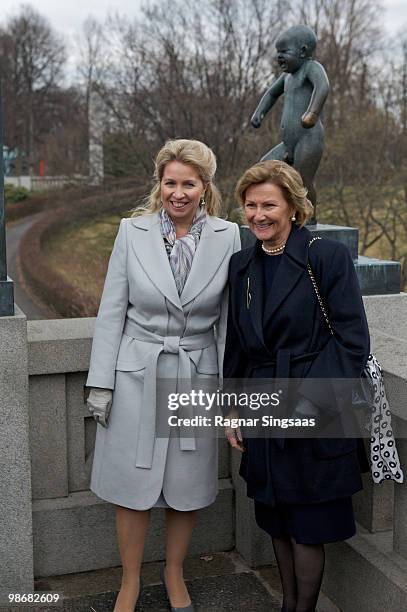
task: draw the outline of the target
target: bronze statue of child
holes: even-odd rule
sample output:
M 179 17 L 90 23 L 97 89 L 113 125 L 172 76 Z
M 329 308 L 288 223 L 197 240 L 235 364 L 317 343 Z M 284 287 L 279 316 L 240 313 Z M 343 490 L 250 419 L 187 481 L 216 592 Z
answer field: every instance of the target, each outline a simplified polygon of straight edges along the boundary
M 324 144 L 324 131 L 320 115 L 329 92 L 329 82 L 323 66 L 312 58 L 317 44 L 316 36 L 311 28 L 303 25 L 291 27 L 280 35 L 276 42 L 277 58 L 278 63 L 283 72 L 273 83 L 263 96 L 251 120 L 252 127 L 259 128 L 265 115 L 273 106 L 279 97 L 284 93 L 284 101 L 281 125 L 283 137 L 283 141 L 265 154 L 261 161 L 272 159 L 282 160 L 292 165 L 299 171 L 308 190 L 308 196 L 315 208 L 316 200 L 314 180 L 322 156 Z

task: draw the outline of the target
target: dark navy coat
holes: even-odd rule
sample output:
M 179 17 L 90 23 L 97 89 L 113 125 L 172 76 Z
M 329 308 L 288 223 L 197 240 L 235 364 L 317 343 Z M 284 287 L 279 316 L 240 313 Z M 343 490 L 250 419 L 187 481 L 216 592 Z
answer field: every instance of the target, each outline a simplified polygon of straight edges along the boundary
M 341 407 L 330 379 L 350 378 L 355 380 L 361 376 L 369 354 L 369 333 L 358 281 L 349 250 L 340 242 L 328 239 L 317 240 L 309 247 L 312 236 L 307 229 L 293 226 L 268 296 L 263 296 L 263 267 L 260 241 L 250 248 L 234 254 L 230 260 L 229 273 L 230 299 L 224 365 L 224 378 L 271 378 L 275 377 L 303 379 L 299 386 L 300 394 L 312 401 L 320 412 L 339 418 Z M 362 441 L 354 438 L 296 439 L 254 439 L 246 438 L 240 473 L 247 481 L 247 494 L 259 501 L 271 505 L 278 503 L 316 503 L 349 496 L 362 488 L 361 472 L 369 469 Z M 332 337 L 320 307 L 307 268 L 309 260 L 334 331 Z M 315 384 L 315 379 L 323 379 L 320 384 Z

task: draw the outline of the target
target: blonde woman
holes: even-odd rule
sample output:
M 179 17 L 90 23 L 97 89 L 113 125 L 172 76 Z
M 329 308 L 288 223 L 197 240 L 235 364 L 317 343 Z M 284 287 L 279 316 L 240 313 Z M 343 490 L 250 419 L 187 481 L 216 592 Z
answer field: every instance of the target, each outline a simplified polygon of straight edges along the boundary
M 355 269 L 348 248 L 335 240 L 319 239 L 311 243 L 312 235 L 304 225 L 313 210 L 299 172 L 280 161 L 265 161 L 249 168 L 238 182 L 235 195 L 243 208 L 248 225 L 257 239 L 254 246 L 231 257 L 229 279 L 231 291 L 224 368 L 224 378 L 296 379 L 298 398 L 294 416 L 331 419 L 340 435 L 340 411 L 343 404 L 338 404 L 332 379 L 357 379 L 362 375 L 369 353 L 369 333 Z M 311 612 L 315 610 L 324 569 L 324 543 L 348 539 L 356 533 L 351 496 L 362 488 L 361 472 L 369 469 L 362 441 L 351 438 L 247 438 L 242 445 L 241 431 L 228 429 L 226 433 L 231 445 L 243 452 L 240 472 L 247 484 L 247 495 L 254 499 L 256 522 L 271 536 L 283 586 L 283 612 Z M 334 336 L 330 331 L 308 271 L 309 263 L 328 313 Z M 344 403 L 351 406 L 351 397 Z
M 194 140 L 171 140 L 160 150 L 155 161 L 154 184 L 145 214 L 122 220 L 111 256 L 96 324 L 87 386 L 91 387 L 88 405 L 98 422 L 91 488 L 99 497 L 116 505 L 117 531 L 124 576 L 114 612 L 132 612 L 139 596 L 139 576 L 151 507 L 166 508 L 166 560 L 162 575 L 172 610 L 194 610 L 183 577 L 183 564 L 191 538 L 197 510 L 213 503 L 217 494 L 217 445 L 215 439 L 183 437 L 172 430 L 169 438 L 157 437 L 155 395 L 157 378 L 192 378 L 196 384 L 200 377 L 217 376 L 222 368 L 226 329 L 228 263 L 232 254 L 240 248 L 238 225 L 219 219 L 220 196 L 213 182 L 216 169 L 215 155 L 205 144 Z

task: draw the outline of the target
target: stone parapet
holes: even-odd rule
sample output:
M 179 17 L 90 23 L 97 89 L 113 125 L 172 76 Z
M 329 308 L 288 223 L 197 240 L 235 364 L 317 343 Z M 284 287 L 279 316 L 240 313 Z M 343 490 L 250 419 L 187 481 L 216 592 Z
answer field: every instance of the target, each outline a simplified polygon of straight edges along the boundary
M 114 505 L 101 500 L 89 491 L 82 491 L 61 498 L 36 500 L 33 504 L 34 560 L 34 571 L 36 576 L 48 576 L 80 572 L 120 565 L 120 560 L 116 534 Z M 189 551 L 193 555 L 226 551 L 234 548 L 233 517 L 234 494 L 230 479 L 220 479 L 219 484 L 219 494 L 215 503 L 199 512 L 197 524 Z M 165 534 L 164 509 L 153 509 L 144 558 L 145 562 L 165 559 Z
M 91 318 L 74 318 L 70 319 L 42 320 L 28 321 L 27 328 L 29 349 L 28 356 L 29 375 L 53 374 L 70 372 L 87 371 L 89 366 L 90 355 L 95 319 Z
M 1 349 L 0 376 L 0 547 L 1 554 L 0 569 L 0 606 L 8 602 L 7 593 L 33 592 L 33 562 L 31 496 L 31 472 L 29 448 L 29 426 L 27 360 L 26 318 L 16 305 L 14 316 L 0 318 L 0 345 Z

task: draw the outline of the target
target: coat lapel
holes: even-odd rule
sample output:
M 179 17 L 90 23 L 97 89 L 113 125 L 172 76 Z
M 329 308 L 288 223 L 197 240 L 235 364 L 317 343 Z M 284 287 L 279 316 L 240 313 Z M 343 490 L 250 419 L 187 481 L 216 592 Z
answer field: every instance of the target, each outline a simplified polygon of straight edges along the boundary
M 134 238 L 131 245 L 134 252 L 141 265 L 153 284 L 163 293 L 168 300 L 178 308 L 182 310 L 182 306 L 168 258 L 160 229 L 158 214 L 154 213 L 132 218 L 132 224 L 135 229 Z
M 277 310 L 296 285 L 303 275 L 307 265 L 308 257 L 308 247 L 311 236 L 310 232 L 305 228 L 300 228 L 293 226 L 273 282 L 272 288 L 268 295 L 264 310 L 263 319 L 263 327 L 266 328 Z
M 161 234 L 158 214 L 154 213 L 132 218 L 132 224 L 137 232 L 132 243 L 133 250 L 144 270 L 156 287 L 177 307 L 181 309 L 205 288 L 215 275 L 231 247 L 233 242 L 219 239 L 221 233 L 228 229 L 229 225 L 221 219 L 214 217 L 208 217 L 202 231 L 199 243 L 194 256 L 190 272 L 180 297 L 178 293 Z
M 257 241 L 254 246 L 241 253 L 243 254 L 238 272 L 241 275 L 242 281 L 241 289 L 242 295 L 237 296 L 241 308 L 249 311 L 250 318 L 257 336 L 261 343 L 265 347 L 263 328 L 263 273 L 260 250 L 261 246 L 261 242 Z
M 263 345 L 265 346 L 263 330 L 263 302 L 264 298 L 263 287 L 264 283 L 263 276 L 263 269 L 261 259 L 261 255 L 258 251 L 259 244 L 255 246 L 256 254 L 252 259 L 248 268 L 245 279 L 245 291 L 250 293 L 249 297 L 250 303 L 249 310 L 252 323 L 258 337 Z M 247 304 L 247 296 L 246 294 L 246 306 Z
M 182 307 L 192 300 L 209 284 L 219 269 L 228 252 L 231 248 L 232 242 L 220 239 L 223 232 L 229 228 L 228 223 L 216 217 L 207 217 L 207 220 L 202 230 L 201 237 L 194 256 L 191 269 L 181 295 L 181 302 Z

